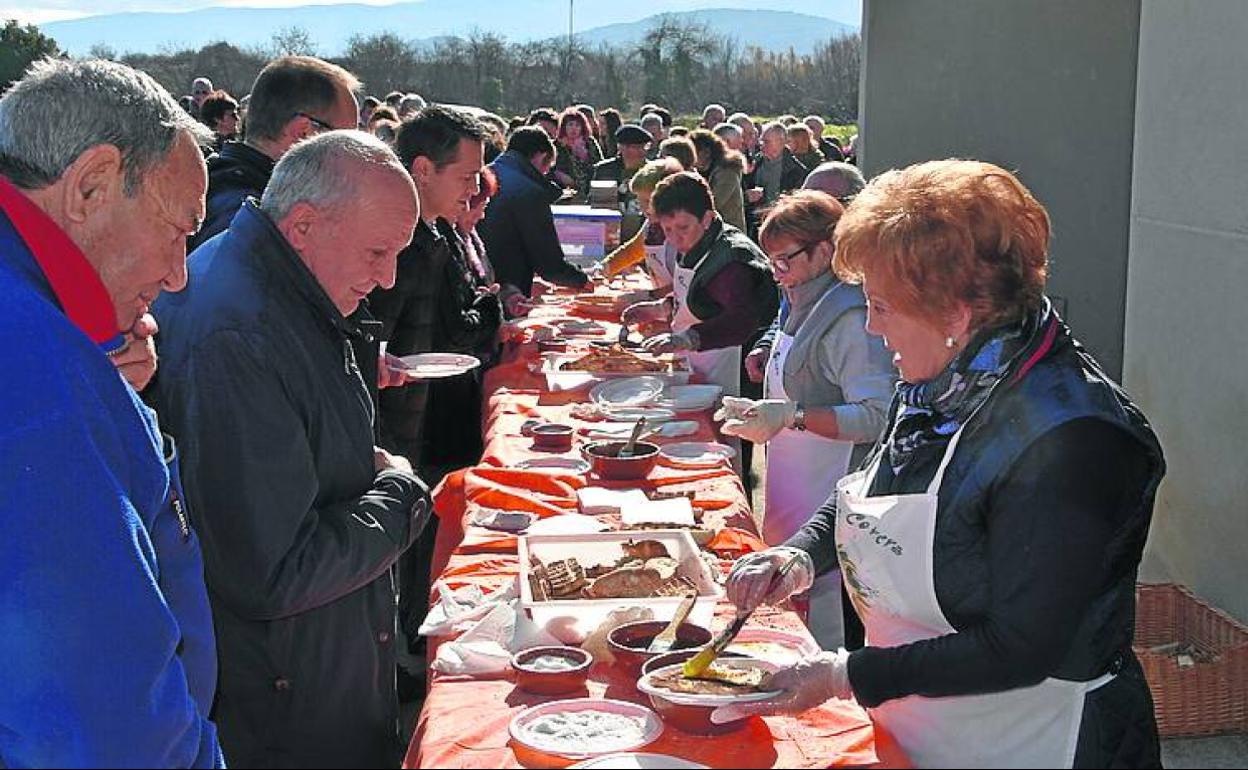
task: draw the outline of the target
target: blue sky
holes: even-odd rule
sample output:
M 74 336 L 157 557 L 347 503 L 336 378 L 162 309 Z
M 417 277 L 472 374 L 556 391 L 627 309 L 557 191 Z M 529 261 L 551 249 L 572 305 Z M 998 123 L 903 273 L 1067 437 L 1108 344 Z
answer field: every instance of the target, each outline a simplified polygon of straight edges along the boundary
M 208 7 L 286 7 L 319 4 L 340 4 L 342 0 L 183 0 L 0 0 L 0 19 L 15 18 L 24 23 L 42 23 L 93 15 L 134 11 L 155 11 L 176 12 Z M 628 19 L 638 19 L 661 11 L 682 11 L 729 6 L 742 7 L 742 3 L 711 0 L 664 0 L 648 3 L 629 3 L 618 0 L 576 0 L 576 6 L 607 6 L 618 11 L 627 10 Z M 801 2 L 790 0 L 770 0 L 749 5 L 759 8 L 819 13 L 820 0 L 808 0 Z M 393 0 L 348 0 L 352 2 L 379 5 L 393 4 Z M 566 8 L 567 4 L 562 0 L 551 0 L 552 10 Z M 477 0 L 482 4 L 507 1 L 505 0 Z

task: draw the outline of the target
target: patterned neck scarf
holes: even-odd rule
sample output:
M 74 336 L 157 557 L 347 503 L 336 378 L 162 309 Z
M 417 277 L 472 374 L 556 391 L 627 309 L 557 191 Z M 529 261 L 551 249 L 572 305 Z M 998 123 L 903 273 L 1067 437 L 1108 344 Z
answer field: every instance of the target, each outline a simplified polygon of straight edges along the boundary
M 980 331 L 943 371 L 930 380 L 918 383 L 897 382 L 897 394 L 902 404 L 890 444 L 888 458 L 895 474 L 900 473 L 920 448 L 935 442 L 947 440 L 984 404 L 995 385 L 1012 374 L 1018 363 L 1026 358 L 1022 353 L 1034 347 L 1039 331 L 1046 326 L 1050 310 L 1046 307 L 1039 312 L 1032 313 L 1019 322 Z

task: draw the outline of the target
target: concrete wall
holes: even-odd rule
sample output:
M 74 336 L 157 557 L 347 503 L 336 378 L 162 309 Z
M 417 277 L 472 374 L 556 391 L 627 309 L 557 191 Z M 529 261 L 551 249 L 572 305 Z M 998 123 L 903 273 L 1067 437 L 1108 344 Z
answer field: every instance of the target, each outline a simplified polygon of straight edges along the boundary
M 1050 289 L 1076 333 L 1114 376 L 1121 372 L 1140 0 L 906 0 L 865 0 L 863 29 L 865 52 L 861 98 L 862 167 L 868 177 L 886 169 L 929 159 L 969 156 L 1013 169 L 1049 211 L 1054 224 Z
M 1209 601 L 1248 623 L 1248 400 L 1248 160 L 1248 4 L 1240 0 L 1145 0 L 1142 6 L 1124 370 L 1126 386 L 1152 420 L 1166 450 L 1169 469 L 1160 496 L 1143 577 L 1181 582 Z

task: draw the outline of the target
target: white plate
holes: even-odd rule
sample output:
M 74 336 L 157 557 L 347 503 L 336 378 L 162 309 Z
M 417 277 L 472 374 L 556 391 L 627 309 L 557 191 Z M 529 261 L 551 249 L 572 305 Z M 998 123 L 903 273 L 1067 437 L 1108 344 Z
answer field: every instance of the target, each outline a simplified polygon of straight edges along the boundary
M 782 690 L 776 690 L 730 695 L 679 693 L 654 686 L 651 681 L 661 673 L 680 670 L 683 666 L 683 662 L 657 669 L 643 676 L 637 683 L 637 689 L 642 692 L 674 703 L 703 706 L 716 706 L 737 703 L 746 703 L 770 700 L 782 694 Z M 763 669 L 769 673 L 779 670 L 779 666 L 760 659 L 740 658 L 723 658 L 716 660 L 715 665 L 730 668 L 750 667 Z
M 574 473 L 588 473 L 590 469 L 589 463 L 581 458 L 556 457 L 531 458 L 517 463 L 514 468 L 524 470 L 544 470 Z
M 476 357 L 464 354 L 448 353 L 424 353 L 405 356 L 399 359 L 403 364 L 406 371 L 416 376 L 426 379 L 434 379 L 457 376 L 465 373 L 480 366 L 481 362 Z
M 716 404 L 723 393 L 723 388 L 717 385 L 707 384 L 673 386 L 667 389 L 660 404 L 664 406 L 669 406 L 679 413 L 686 412 L 702 411 L 711 408 Z
M 712 467 L 732 460 L 736 455 L 736 450 L 729 446 L 713 442 L 682 442 L 663 446 L 660 450 L 660 456 L 674 465 L 690 467 Z
M 573 764 L 569 769 L 624 770 L 701 770 L 709 768 L 708 766 L 670 755 L 661 754 L 625 752 L 601 756 Z
M 589 392 L 591 401 L 605 407 L 634 407 L 650 405 L 663 395 L 666 383 L 658 377 L 644 375 L 620 379 L 608 380 L 593 386 Z
M 676 413 L 671 409 L 659 407 L 642 406 L 640 407 L 626 407 L 610 408 L 605 410 L 607 419 L 614 421 L 630 421 L 634 423 L 641 417 L 645 417 L 648 423 L 656 423 L 669 421 L 675 419 Z
M 697 421 L 689 420 L 662 422 L 652 434 L 647 428 L 643 433 L 643 440 L 650 437 L 673 438 L 695 434 L 700 426 Z M 635 423 L 619 422 L 621 423 L 605 423 L 589 426 L 584 430 L 586 437 L 597 440 L 604 439 L 627 439 L 630 435 Z
M 807 636 L 795 632 L 756 626 L 748 626 L 742 629 L 726 649 L 780 665 L 790 665 L 801 659 L 818 653 L 820 649 L 817 643 Z
M 623 752 L 640 748 L 652 742 L 660 736 L 663 730 L 663 724 L 657 715 L 650 709 L 637 704 L 617 700 L 593 698 L 565 699 L 537 705 L 520 712 L 510 721 L 509 732 L 512 739 L 524 746 L 542 753 L 574 759 L 583 759 L 605 754 Z M 552 714 L 569 714 L 584 711 L 593 711 L 624 715 L 638 721 L 641 732 L 636 739 L 629 741 L 614 741 L 597 738 L 593 741 L 592 748 L 583 740 L 578 748 L 563 746 L 550 742 L 546 736 L 533 732 L 532 725 L 534 721 Z

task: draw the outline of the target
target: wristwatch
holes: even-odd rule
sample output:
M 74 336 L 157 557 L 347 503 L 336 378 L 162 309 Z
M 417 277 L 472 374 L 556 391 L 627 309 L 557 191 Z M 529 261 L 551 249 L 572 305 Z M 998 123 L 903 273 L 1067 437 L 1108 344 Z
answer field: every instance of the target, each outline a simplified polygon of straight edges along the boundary
M 793 416 L 792 429 L 803 432 L 807 430 L 806 421 L 806 411 L 804 405 L 799 402 L 797 402 Z

